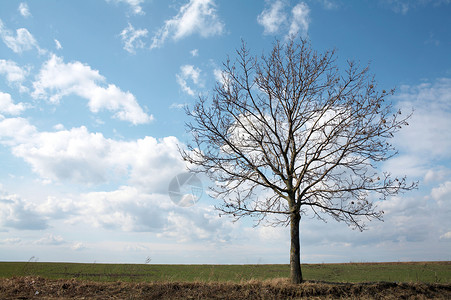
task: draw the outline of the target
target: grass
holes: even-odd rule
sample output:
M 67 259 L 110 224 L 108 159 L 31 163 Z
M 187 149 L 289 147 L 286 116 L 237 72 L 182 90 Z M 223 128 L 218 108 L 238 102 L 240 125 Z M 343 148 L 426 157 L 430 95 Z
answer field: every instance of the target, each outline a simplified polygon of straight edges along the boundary
M 0 278 L 8 278 L 20 276 L 38 276 L 50 279 L 77 279 L 104 282 L 118 281 L 131 282 L 244 282 L 251 280 L 268 280 L 289 277 L 290 270 L 288 265 L 166 265 L 116 264 L 98 264 L 27 262 L 0 262 Z M 340 282 L 349 282 L 353 283 L 366 282 L 377 282 L 381 281 L 396 282 L 451 283 L 451 262 L 414 262 L 410 263 L 357 263 L 335 264 L 306 264 L 302 266 L 304 278 L 311 281 Z
M 451 299 L 451 284 L 403 283 L 382 282 L 370 283 L 329 283 L 307 282 L 297 285 L 290 284 L 286 280 L 259 281 L 255 280 L 241 283 L 225 282 L 126 282 L 122 281 L 112 282 L 100 282 L 70 279 L 46 279 L 42 277 L 23 276 L 11 278 L 0 278 L 0 294 L 2 299 L 92 299 L 224 299 L 244 300 L 251 299 L 369 299 Z

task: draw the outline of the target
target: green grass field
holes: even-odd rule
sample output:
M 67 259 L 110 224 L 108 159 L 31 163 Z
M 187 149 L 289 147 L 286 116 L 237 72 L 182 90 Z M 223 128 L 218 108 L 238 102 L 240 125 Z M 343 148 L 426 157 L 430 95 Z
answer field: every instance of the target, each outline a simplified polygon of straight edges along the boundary
M 267 280 L 289 277 L 289 265 L 181 265 L 97 264 L 26 262 L 0 262 L 0 278 L 8 278 L 16 276 L 39 276 L 51 279 L 69 279 L 73 278 L 82 280 L 99 281 L 165 282 L 216 282 L 220 281 L 241 282 L 252 280 Z M 333 282 L 374 282 L 378 281 L 401 282 L 451 283 L 451 262 L 413 262 L 411 263 L 357 263 L 335 264 L 308 264 L 302 266 L 305 280 Z

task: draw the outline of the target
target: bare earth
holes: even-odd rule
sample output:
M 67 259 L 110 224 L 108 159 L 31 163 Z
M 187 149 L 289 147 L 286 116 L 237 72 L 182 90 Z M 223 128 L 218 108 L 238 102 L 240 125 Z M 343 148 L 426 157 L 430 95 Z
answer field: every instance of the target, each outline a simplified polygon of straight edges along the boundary
M 18 277 L 14 278 L 0 279 L 0 299 L 357 299 L 451 299 L 451 284 L 399 283 L 386 282 L 370 283 L 332 283 L 306 282 L 300 285 L 292 285 L 286 282 L 286 279 L 279 279 L 268 281 L 250 281 L 246 283 L 235 283 L 221 282 L 213 283 L 163 282 L 145 283 L 109 282 L 105 283 L 62 279 L 56 280 L 46 279 L 39 277 Z

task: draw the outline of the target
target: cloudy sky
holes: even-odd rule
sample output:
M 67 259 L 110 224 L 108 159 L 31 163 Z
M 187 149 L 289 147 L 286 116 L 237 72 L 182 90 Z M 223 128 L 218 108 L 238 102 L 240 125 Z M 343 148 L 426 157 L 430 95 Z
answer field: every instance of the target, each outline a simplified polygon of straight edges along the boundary
M 409 125 L 393 139 L 400 155 L 382 164 L 381 169 L 419 181 L 418 190 L 379 202 L 378 206 L 385 211 L 385 222 L 369 222 L 367 231 L 359 232 L 333 220 L 327 223 L 306 216 L 301 223 L 302 261 L 307 262 L 347 262 L 432 260 L 451 260 L 451 0 L 381 0 L 377 1 L 305 0 L 244 1 L 236 0 L 135 0 L 19 1 L 0 1 L 0 261 L 27 261 L 33 256 L 41 261 L 112 262 L 144 263 L 148 256 L 155 263 L 289 263 L 289 228 L 253 227 L 252 219 L 234 223 L 214 210 L 215 200 L 204 194 L 196 205 L 189 207 L 175 205 L 168 196 L 168 186 L 172 178 L 185 170 L 177 149 L 191 140 L 183 125 L 187 119 L 182 108 L 193 103 L 199 94 L 210 95 L 223 63 L 244 40 L 256 55 L 269 50 L 275 38 L 283 40 L 292 32 L 310 39 L 316 50 L 337 49 L 338 63 L 351 59 L 370 64 L 381 89 L 396 88 L 396 94 L 390 100 L 406 112 L 415 110 Z

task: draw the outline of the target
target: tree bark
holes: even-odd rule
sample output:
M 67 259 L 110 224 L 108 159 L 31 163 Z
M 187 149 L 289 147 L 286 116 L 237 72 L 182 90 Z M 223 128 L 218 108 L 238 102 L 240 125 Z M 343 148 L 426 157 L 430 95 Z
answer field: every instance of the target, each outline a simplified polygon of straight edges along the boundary
M 303 281 L 301 268 L 300 261 L 300 234 L 299 230 L 300 222 L 301 217 L 299 212 L 292 212 L 290 218 L 290 224 L 291 244 L 290 255 L 291 283 L 298 284 Z

